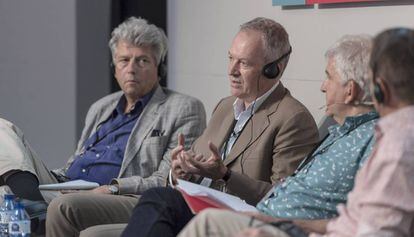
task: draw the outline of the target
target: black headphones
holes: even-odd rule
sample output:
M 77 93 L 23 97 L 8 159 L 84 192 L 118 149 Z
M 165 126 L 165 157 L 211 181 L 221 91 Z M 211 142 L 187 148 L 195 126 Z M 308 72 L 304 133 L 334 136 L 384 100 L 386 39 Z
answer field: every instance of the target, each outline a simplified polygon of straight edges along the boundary
M 113 77 L 115 74 L 115 66 L 112 60 L 111 59 L 110 66 L 110 72 Z
M 290 47 L 287 53 L 284 54 L 280 57 L 274 61 L 269 63 L 264 66 L 262 70 L 262 74 L 268 79 L 273 79 L 278 77 L 280 73 L 280 70 L 278 66 L 278 63 L 285 58 L 290 55 L 292 51 L 292 47 Z
M 384 101 L 384 94 L 380 86 L 376 80 L 377 77 L 376 76 L 377 67 L 376 63 L 375 63 L 372 70 L 373 74 L 373 95 L 377 102 L 379 103 L 383 103 Z
M 381 104 L 382 103 L 384 102 L 384 94 L 379 84 L 376 81 L 372 84 L 374 84 L 373 93 L 374 96 L 377 102 Z
M 167 67 L 165 63 L 165 60 L 161 60 L 161 61 L 158 66 L 157 73 L 158 71 L 158 76 L 162 79 L 166 77 L 167 75 Z

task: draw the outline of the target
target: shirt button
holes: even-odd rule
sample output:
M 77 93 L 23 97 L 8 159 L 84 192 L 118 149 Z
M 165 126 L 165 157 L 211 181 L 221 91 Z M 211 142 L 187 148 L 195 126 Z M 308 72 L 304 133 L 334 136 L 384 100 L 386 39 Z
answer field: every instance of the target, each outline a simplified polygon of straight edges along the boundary
M 99 158 L 101 156 L 98 154 L 96 154 L 96 157 Z
M 91 148 L 93 145 L 91 144 L 87 147 Z
M 84 173 L 86 172 L 86 169 L 83 169 L 81 170 L 83 174 Z

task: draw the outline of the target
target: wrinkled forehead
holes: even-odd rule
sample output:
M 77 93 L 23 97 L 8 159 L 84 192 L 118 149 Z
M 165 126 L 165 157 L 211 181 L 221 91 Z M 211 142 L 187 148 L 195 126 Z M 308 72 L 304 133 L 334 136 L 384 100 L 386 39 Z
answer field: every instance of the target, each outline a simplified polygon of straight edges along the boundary
M 115 54 L 114 56 L 117 57 L 127 54 L 135 54 L 146 55 L 155 58 L 155 55 L 153 47 L 150 45 L 137 45 L 127 41 L 123 40 L 122 40 L 117 43 Z

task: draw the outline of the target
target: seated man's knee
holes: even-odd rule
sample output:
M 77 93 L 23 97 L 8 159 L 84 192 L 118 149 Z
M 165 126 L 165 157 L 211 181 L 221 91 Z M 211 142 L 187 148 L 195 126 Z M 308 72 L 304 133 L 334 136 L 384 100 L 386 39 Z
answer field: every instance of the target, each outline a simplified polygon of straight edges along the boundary
M 168 187 L 155 187 L 157 188 L 152 188 L 144 192 L 140 199 L 140 202 L 155 201 L 159 200 L 162 201 L 170 200 L 171 198 L 174 199 L 179 195 L 179 192 L 176 190 Z
M 66 214 L 69 212 L 73 211 L 73 209 L 76 209 L 79 205 L 78 200 L 79 202 L 79 200 L 76 194 L 65 194 L 60 196 L 53 199 L 50 203 L 48 207 L 47 213 L 48 219 L 47 217 L 48 221 L 50 215 L 53 219 L 57 213 L 62 213 Z
M 231 218 L 231 215 L 235 214 L 233 213 L 235 212 L 214 208 L 209 208 L 204 210 L 197 215 L 196 216 L 197 219 L 202 219 L 219 218 L 219 219 L 226 218 Z

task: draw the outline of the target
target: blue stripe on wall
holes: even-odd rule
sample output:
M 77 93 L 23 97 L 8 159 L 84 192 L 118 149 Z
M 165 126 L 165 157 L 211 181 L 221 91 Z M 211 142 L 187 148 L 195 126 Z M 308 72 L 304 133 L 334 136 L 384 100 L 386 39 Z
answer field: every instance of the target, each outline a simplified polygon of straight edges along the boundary
M 298 5 L 305 5 L 306 3 L 306 1 L 304 0 L 272 0 L 272 5 L 275 6 L 281 6 Z

